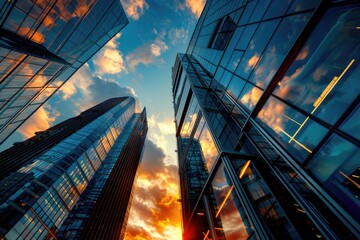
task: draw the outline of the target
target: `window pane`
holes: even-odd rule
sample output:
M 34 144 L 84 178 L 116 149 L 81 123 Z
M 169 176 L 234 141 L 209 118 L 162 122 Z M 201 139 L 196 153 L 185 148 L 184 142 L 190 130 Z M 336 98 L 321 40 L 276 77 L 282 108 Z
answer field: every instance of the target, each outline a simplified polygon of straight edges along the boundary
M 253 232 L 253 227 L 251 226 L 247 216 L 244 212 L 243 207 L 240 203 L 235 191 L 234 186 L 231 182 L 228 175 L 225 171 L 223 163 L 222 163 L 219 168 L 212 182 L 212 189 L 214 194 L 216 205 L 215 203 L 216 209 L 215 220 L 222 228 L 223 234 L 225 235 L 225 239 L 249 239 Z
M 199 139 L 201 147 L 201 151 L 202 151 L 207 169 L 210 173 L 210 171 L 213 165 L 219 154 L 207 124 L 205 123 L 201 134 Z
M 275 20 L 264 22 L 260 24 L 254 36 L 250 41 L 249 45 L 242 59 L 237 68 L 236 73 L 237 74 L 247 80 L 249 76 L 253 69 L 256 65 L 260 57 L 272 35 L 278 25 L 280 20 L 276 19 Z
M 238 102 L 240 102 L 247 108 L 251 111 L 252 110 L 253 110 L 258 101 L 262 94 L 264 92 L 255 86 L 249 83 L 247 83 L 239 97 Z
M 360 204 L 359 200 L 360 194 L 360 163 L 359 165 L 360 153 L 359 148 L 342 138 L 336 135 L 334 135 L 316 156 L 309 166 L 309 169 L 314 175 L 343 207 L 358 221 L 360 221 L 360 215 L 353 209 L 360 209 Z
M 277 139 L 279 143 L 283 145 L 290 153 L 301 162 L 308 156 L 321 140 L 327 132 L 325 128 L 313 121 L 308 117 L 300 113 L 273 97 L 270 97 L 265 105 L 258 115 L 258 119 L 263 120 L 261 121 L 267 125 L 265 127 L 271 135 Z
M 360 90 L 360 84 L 358 84 L 358 77 L 360 73 L 359 61 L 360 45 L 359 30 L 357 29 L 360 12 L 360 6 L 346 6 L 348 7 L 335 8 L 328 11 L 321 20 L 279 84 L 279 86 L 274 92 L 280 97 L 288 100 L 312 114 L 332 124 L 334 124 L 349 105 L 357 96 Z
M 343 125 L 342 125 L 340 129 L 357 138 L 360 139 L 360 106 L 358 106 L 348 118 Z
M 256 85 L 265 88 L 272 79 L 272 78 L 280 66 L 294 42 L 296 40 L 304 25 L 309 19 L 309 14 L 303 14 L 299 15 L 296 15 L 284 18 L 267 48 L 265 52 L 261 58 L 258 65 L 251 76 L 250 81 L 256 83 Z

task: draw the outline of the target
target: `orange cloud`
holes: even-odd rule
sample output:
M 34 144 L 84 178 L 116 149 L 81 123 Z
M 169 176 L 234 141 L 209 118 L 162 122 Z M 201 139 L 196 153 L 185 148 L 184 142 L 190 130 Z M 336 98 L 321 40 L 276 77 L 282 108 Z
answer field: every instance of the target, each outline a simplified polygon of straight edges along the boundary
M 37 32 L 33 33 L 32 32 L 29 34 L 30 31 L 34 31 L 30 29 L 32 28 L 25 27 L 21 27 L 18 31 L 19 34 L 23 36 L 31 36 L 30 39 L 40 44 L 44 43 L 45 39 L 44 40 L 44 36 L 42 33 L 35 31 Z
M 24 137 L 25 138 L 29 138 L 35 135 L 33 134 L 38 131 L 42 131 L 48 129 L 55 121 L 58 116 L 60 116 L 60 113 L 53 109 L 48 105 L 46 105 L 39 108 L 25 123 L 20 129 L 19 127 L 19 131 Z
M 186 7 L 190 9 L 193 14 L 198 18 L 199 18 L 201 14 L 204 7 L 206 1 L 204 0 L 186 0 L 185 5 Z
M 138 20 L 144 13 L 144 9 L 148 9 L 149 7 L 149 6 L 145 0 L 125 0 L 121 2 L 128 16 L 135 20 Z
M 154 41 L 145 43 L 145 44 L 137 48 L 132 52 L 126 56 L 126 60 L 129 67 L 132 71 L 135 71 L 136 67 L 141 63 L 145 65 L 148 65 L 154 63 L 159 56 L 164 52 L 168 50 L 168 47 L 164 40 L 164 38 L 166 34 L 165 32 L 159 34 L 155 31 L 157 35 L 156 39 Z
M 200 140 L 201 149 L 205 160 L 206 166 L 208 171 L 210 171 L 212 167 L 214 162 L 218 156 L 218 154 L 219 154 L 217 149 L 207 125 L 206 125 L 203 130 L 200 137 L 199 142 Z
M 115 42 L 122 35 L 118 34 L 113 38 L 94 56 L 93 61 L 96 67 L 96 72 L 99 74 L 117 74 L 122 72 L 127 71 L 123 57 L 121 52 L 117 49 L 119 45 Z
M 251 109 L 255 106 L 262 94 L 262 91 L 259 89 L 255 87 L 254 86 L 251 90 L 244 95 L 243 95 L 241 99 L 240 99 L 242 103 L 248 107 L 250 109 Z
M 177 202 L 179 189 L 178 190 L 177 166 L 165 162 L 166 156 L 161 148 L 157 147 L 153 142 L 146 140 L 145 148 L 141 166 L 138 175 L 138 179 L 130 212 L 129 219 L 125 235 L 125 239 L 153 240 L 154 239 L 160 240 L 171 239 L 181 239 L 181 227 L 180 204 L 181 203 Z
M 67 81 L 60 89 L 59 91 L 63 94 L 62 97 L 63 100 L 69 99 L 72 95 L 76 94 L 77 91 L 75 86 L 73 82 L 74 81 Z

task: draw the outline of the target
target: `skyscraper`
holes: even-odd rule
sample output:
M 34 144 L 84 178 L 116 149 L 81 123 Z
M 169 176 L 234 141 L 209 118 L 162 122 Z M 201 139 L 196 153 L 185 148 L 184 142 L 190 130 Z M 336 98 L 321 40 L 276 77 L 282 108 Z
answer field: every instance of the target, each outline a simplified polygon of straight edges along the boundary
M 45 1 L 34 1 L 21 0 L 17 1 L 1 1 L 0 6 L 0 144 L 13 132 L 54 93 L 92 56 L 124 27 L 129 23 L 119 0 L 106 1 L 92 0 L 79 0 L 59 1 L 55 0 Z
M 173 69 L 173 93 L 178 147 L 184 239 L 360 239 L 359 168 L 360 148 L 359 82 L 360 68 L 360 5 L 351 1 L 242 1 L 208 0 L 190 41 L 186 54 L 178 54 Z
M 83 112 L 78 116 L 65 121 L 23 142 L 19 143 L 2 153 L 1 164 L 5 166 L 21 161 L 21 166 L 7 174 L 3 172 L 0 182 L 0 239 L 49 239 L 53 238 L 64 239 L 120 239 L 124 234 L 132 195 L 133 185 L 147 131 L 147 125 L 145 108 L 141 113 L 135 113 L 135 100 L 130 97 L 123 97 L 110 99 Z M 28 153 L 29 157 L 23 154 Z

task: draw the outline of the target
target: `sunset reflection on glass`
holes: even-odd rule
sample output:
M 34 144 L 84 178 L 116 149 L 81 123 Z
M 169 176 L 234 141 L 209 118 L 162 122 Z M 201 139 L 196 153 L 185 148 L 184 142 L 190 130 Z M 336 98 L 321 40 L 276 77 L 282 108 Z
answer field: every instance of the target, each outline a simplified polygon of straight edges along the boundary
M 212 182 L 212 187 L 217 206 L 217 212 L 215 217 L 221 222 L 223 234 L 225 235 L 225 239 L 231 240 L 232 239 L 254 239 L 252 227 L 251 227 L 247 217 L 243 211 L 243 208 L 240 203 L 236 195 L 235 191 L 233 191 L 234 186 L 229 180 L 223 164 L 221 164 Z

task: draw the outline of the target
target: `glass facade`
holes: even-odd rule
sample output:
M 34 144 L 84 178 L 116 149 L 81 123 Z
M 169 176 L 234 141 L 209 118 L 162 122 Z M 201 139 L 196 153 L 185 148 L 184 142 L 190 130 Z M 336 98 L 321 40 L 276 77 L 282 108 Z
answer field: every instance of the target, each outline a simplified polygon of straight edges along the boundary
M 80 67 L 128 23 L 125 13 L 119 1 L 80 0 L 76 1 L 39 1 L 22 0 L 18 1 L 3 1 L 0 5 L 0 127 L 0 144 L 69 79 L 74 72 Z
M 359 84 L 360 5 L 351 1 L 306 1 L 300 0 L 278 1 L 210 1 L 206 3 L 186 53 L 177 55 L 173 71 L 173 94 L 178 143 L 183 215 L 183 227 L 184 239 L 194 239 L 200 236 L 204 239 L 335 239 L 360 239 L 359 164 Z M 192 174 L 195 163 L 207 173 L 197 179 L 201 188 L 193 192 L 188 182 L 194 181 Z M 192 141 L 198 142 L 197 155 L 202 157 L 201 161 L 193 161 Z
M 130 150 L 127 145 L 133 134 L 139 135 L 134 129 L 141 121 L 145 122 L 141 129 L 145 137 L 147 128 L 146 126 L 145 110 L 141 114 L 135 113 L 135 99 L 128 97 L 94 120 L 42 153 L 0 182 L 1 199 L 0 204 L 0 236 L 6 239 L 56 239 L 57 234 L 61 237 L 78 239 L 91 215 L 94 206 L 103 193 L 104 186 L 107 182 L 122 152 Z M 140 158 L 123 160 L 132 163 L 136 170 Z M 144 137 L 135 136 L 144 142 Z M 127 178 L 134 180 L 135 174 Z M 122 208 L 127 209 L 128 201 Z M 141 154 L 141 146 L 137 151 Z M 19 184 L 10 184 L 15 181 Z M 132 184 L 128 187 L 132 188 Z

